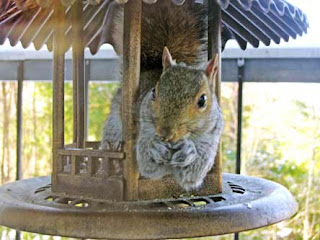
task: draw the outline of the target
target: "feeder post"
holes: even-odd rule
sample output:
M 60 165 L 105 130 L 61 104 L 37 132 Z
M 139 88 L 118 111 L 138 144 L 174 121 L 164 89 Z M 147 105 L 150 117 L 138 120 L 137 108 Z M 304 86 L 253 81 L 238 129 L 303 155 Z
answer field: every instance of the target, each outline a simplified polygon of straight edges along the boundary
M 83 5 L 82 1 L 75 1 L 73 5 L 71 10 L 72 18 L 72 50 L 73 72 L 73 141 L 76 145 L 77 148 L 84 148 L 85 142 L 84 132 L 85 128 L 85 94 L 84 61 L 83 24 Z
M 208 58 L 209 60 L 213 58 L 217 54 L 219 54 L 219 67 L 218 72 L 216 76 L 215 83 L 215 91 L 218 101 L 221 107 L 221 100 L 220 102 L 221 96 L 221 4 L 220 0 L 208 0 Z M 213 170 L 213 176 L 218 177 L 220 192 L 222 192 L 222 174 L 221 151 L 221 145 L 218 146 L 218 152 L 216 156 L 215 163 Z
M 137 125 L 134 113 L 135 103 L 136 103 L 139 91 L 140 64 L 141 46 L 141 26 L 142 4 L 142 0 L 129 0 L 124 6 L 124 25 L 123 48 L 123 70 L 122 93 L 122 120 L 123 130 L 122 137 L 125 144 L 124 147 L 125 154 L 124 167 L 125 191 L 125 200 L 138 200 L 138 183 L 139 175 L 137 167 L 136 156 L 134 145 L 136 139 L 137 129 Z
M 53 144 L 52 148 L 53 152 L 53 160 L 52 183 L 52 187 L 54 191 L 57 184 L 57 173 L 62 170 L 62 163 L 57 154 L 57 150 L 64 147 L 64 77 L 65 55 L 65 10 L 60 1 L 53 1 L 54 10 L 53 39 L 53 104 L 53 123 L 52 127 L 53 135 Z

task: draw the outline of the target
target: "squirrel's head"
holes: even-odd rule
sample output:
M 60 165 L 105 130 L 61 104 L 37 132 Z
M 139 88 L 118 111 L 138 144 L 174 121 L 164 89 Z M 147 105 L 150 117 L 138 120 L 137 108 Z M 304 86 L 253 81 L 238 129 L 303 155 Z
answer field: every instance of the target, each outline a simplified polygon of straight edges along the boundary
M 215 87 L 215 77 L 218 70 L 218 55 L 213 59 L 209 63 L 205 70 L 200 70 L 189 67 L 183 64 L 176 64 L 169 51 L 165 46 L 163 54 L 163 72 L 152 93 L 152 103 L 154 110 L 156 133 L 165 141 L 175 142 L 184 137 L 195 136 L 207 131 L 212 120 L 212 111 Z

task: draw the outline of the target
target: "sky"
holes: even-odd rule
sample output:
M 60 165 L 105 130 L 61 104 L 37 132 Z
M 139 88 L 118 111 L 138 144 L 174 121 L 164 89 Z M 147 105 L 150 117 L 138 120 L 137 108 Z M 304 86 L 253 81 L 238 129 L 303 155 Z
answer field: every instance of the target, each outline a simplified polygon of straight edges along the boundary
M 307 34 L 303 34 L 302 37 L 298 36 L 294 41 L 291 37 L 287 43 L 281 40 L 280 45 L 273 43 L 267 48 L 320 48 L 320 0 L 286 0 L 295 6 L 299 7 L 307 16 L 310 24 Z M 11 47 L 8 41 L 2 46 L 0 46 L 0 51 L 19 50 L 23 49 L 20 43 L 14 48 Z M 226 47 L 229 48 L 240 48 L 235 41 L 228 41 Z M 258 48 L 263 48 L 267 47 L 262 42 Z M 33 44 L 26 50 L 34 50 Z M 103 46 L 102 48 L 106 49 L 110 48 L 110 46 Z M 252 48 L 249 43 L 247 48 Z M 45 46 L 42 50 L 46 50 Z
M 290 45 L 298 47 L 300 46 L 303 47 L 320 47 L 320 25 L 319 27 L 320 21 L 320 1 L 318 0 L 290 0 L 289 2 L 298 7 L 307 15 L 309 22 L 309 27 L 307 35 L 303 35 L 302 37 L 298 37 L 294 42 L 293 40 L 291 45 L 290 41 L 289 39 L 289 43 L 283 44 L 284 47 L 285 45 L 289 47 Z

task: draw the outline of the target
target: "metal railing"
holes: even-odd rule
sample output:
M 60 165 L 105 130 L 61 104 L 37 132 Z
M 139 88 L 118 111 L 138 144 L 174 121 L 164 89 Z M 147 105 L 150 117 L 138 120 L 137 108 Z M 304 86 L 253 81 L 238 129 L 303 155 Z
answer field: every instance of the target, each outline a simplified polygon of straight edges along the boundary
M 238 118 L 236 168 L 236 173 L 240 174 L 241 158 L 242 120 L 242 112 L 243 82 L 276 82 L 309 83 L 320 83 L 320 48 L 309 48 L 305 49 L 249 49 L 245 51 L 234 49 L 229 49 L 225 50 L 222 56 L 222 82 L 234 82 L 238 83 Z M 17 133 L 16 154 L 16 180 L 21 179 L 22 130 L 22 108 L 23 104 L 22 99 L 23 83 L 29 81 L 52 81 L 52 54 L 45 51 L 25 51 L 21 52 L 13 51 L 9 52 L 0 52 L 0 81 L 16 81 L 18 85 L 17 98 L 17 122 L 16 129 Z M 93 56 L 87 51 L 85 55 L 85 82 L 87 87 L 90 81 L 114 82 L 119 80 L 118 70 L 120 65 L 119 59 L 112 50 L 103 50 Z M 65 72 L 66 81 L 72 81 L 72 52 L 66 53 Z M 20 235 L 18 231 L 15 238 L 20 240 Z

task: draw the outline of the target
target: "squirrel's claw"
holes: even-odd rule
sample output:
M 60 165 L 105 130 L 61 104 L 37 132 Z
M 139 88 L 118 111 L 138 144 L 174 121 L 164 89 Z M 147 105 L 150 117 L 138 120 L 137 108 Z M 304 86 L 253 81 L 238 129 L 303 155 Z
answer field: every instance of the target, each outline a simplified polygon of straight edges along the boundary
M 164 164 L 168 163 L 171 159 L 171 147 L 170 143 L 164 142 L 163 142 L 157 137 L 155 137 L 151 142 L 149 152 L 152 158 L 156 163 L 160 164 Z
M 175 167 L 184 167 L 189 165 L 195 160 L 197 155 L 197 151 L 196 149 L 193 141 L 187 139 L 183 139 L 179 141 L 173 146 L 174 151 L 175 149 L 176 151 L 173 155 L 170 164 L 171 165 Z

